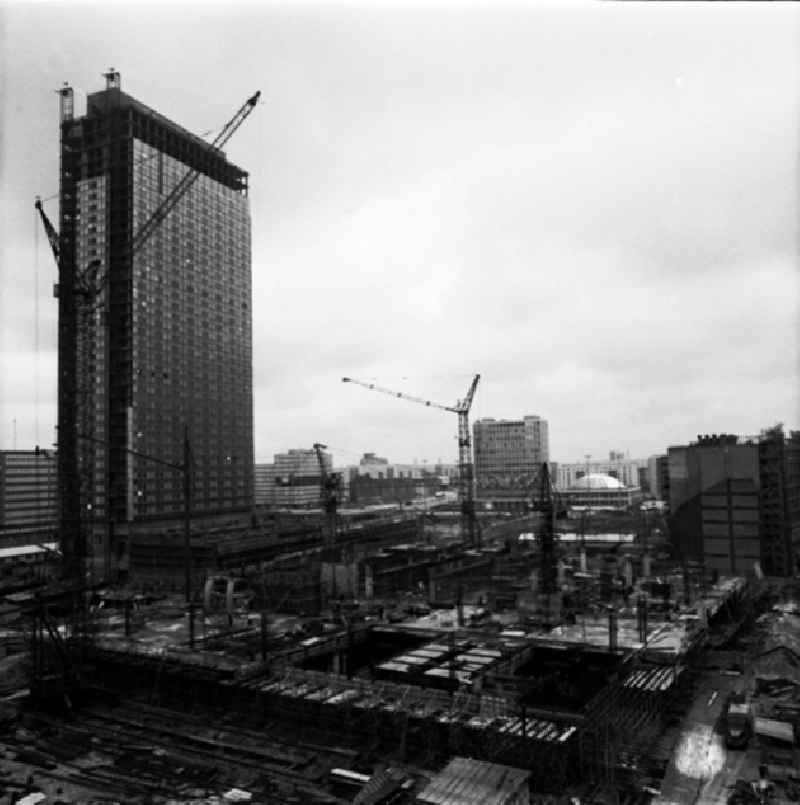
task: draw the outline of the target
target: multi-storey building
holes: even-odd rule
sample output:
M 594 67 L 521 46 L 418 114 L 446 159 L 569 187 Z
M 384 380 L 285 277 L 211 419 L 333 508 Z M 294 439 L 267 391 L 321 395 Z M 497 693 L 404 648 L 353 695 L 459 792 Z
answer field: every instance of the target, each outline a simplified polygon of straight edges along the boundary
M 0 545 L 4 531 L 26 529 L 47 530 L 51 531 L 55 529 L 57 518 L 57 478 L 55 457 L 43 451 L 2 450 L 0 454 Z
M 669 463 L 667 455 L 652 455 L 647 460 L 647 473 L 649 488 L 648 493 L 659 500 L 668 502 L 670 497 L 669 486 Z
M 768 575 L 787 576 L 795 572 L 800 544 L 800 432 L 794 431 L 787 437 L 779 427 L 765 430 L 757 437 L 742 438 L 727 434 L 698 437 L 697 442 L 684 446 L 670 447 L 668 451 L 670 494 L 670 532 L 673 542 L 683 557 L 703 561 L 706 567 L 725 573 L 744 574 L 752 572 L 757 561 Z
M 316 451 L 312 449 L 291 449 L 286 453 L 274 455 L 274 478 L 273 505 L 283 508 L 304 507 L 318 507 L 321 501 L 321 473 Z M 332 472 L 332 458 L 328 453 L 322 452 L 323 461 L 326 472 Z
M 548 422 L 538 416 L 526 416 L 521 420 L 498 420 L 487 418 L 477 420 L 473 427 L 474 474 L 476 489 L 476 498 L 484 504 L 489 503 L 499 508 L 518 508 L 531 500 L 534 483 L 542 463 L 549 461 Z
M 626 487 L 639 488 L 639 468 L 648 466 L 645 459 L 629 459 L 621 451 L 610 451 L 608 460 L 592 460 L 590 456 L 583 462 L 559 462 L 556 475 L 556 486 L 560 489 L 567 489 L 574 486 L 577 481 L 583 476 L 593 474 L 609 476 L 618 480 Z
M 251 509 L 253 486 L 250 222 L 246 172 L 227 161 L 224 153 L 120 90 L 118 73 L 108 73 L 106 90 L 89 94 L 85 116 L 74 118 L 72 89 L 62 89 L 61 126 L 59 349 L 59 431 L 62 526 L 91 513 L 93 541 L 122 552 L 131 523 L 164 520 L 181 515 L 186 501 L 182 471 L 188 457 L 192 513 L 206 517 Z M 137 242 L 137 235 L 170 191 L 191 171 L 198 177 L 145 242 Z M 75 324 L 77 340 L 68 335 Z
M 430 466 L 426 463 L 409 463 L 409 464 L 390 462 L 386 458 L 380 457 L 373 453 L 365 453 L 360 460 L 358 466 L 353 468 L 359 476 L 366 476 L 378 479 L 404 478 L 409 479 L 419 479 L 436 474 L 435 465 Z
M 401 504 L 417 498 L 434 495 L 438 491 L 449 487 L 450 479 L 448 472 L 458 470 L 455 466 L 419 464 L 390 463 L 388 459 L 380 457 L 372 453 L 365 453 L 357 466 L 349 466 L 346 472 L 350 501 L 359 504 Z
M 637 485 L 643 494 L 651 495 L 650 479 L 648 473 L 648 468 L 645 466 L 640 466 L 637 471 L 638 473 L 638 481 Z
M 275 465 L 272 463 L 256 463 L 254 469 L 254 501 L 256 506 L 271 506 L 274 502 L 275 478 Z

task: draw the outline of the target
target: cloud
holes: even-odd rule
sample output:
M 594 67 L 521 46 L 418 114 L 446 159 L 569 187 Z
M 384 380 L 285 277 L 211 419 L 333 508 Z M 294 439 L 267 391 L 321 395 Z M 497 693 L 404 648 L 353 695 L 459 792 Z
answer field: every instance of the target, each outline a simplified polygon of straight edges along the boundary
M 32 195 L 57 189 L 57 129 L 52 88 L 65 78 L 96 89 L 98 64 L 117 61 L 126 90 L 191 129 L 204 132 L 258 87 L 265 100 L 230 143 L 229 156 L 251 172 L 256 449 L 258 457 L 318 440 L 339 446 L 343 456 L 373 449 L 395 459 L 455 457 L 455 417 L 341 383 L 340 376 L 374 377 L 388 386 L 448 403 L 462 396 L 474 371 L 483 374 L 472 416 L 516 417 L 536 412 L 549 418 L 553 458 L 565 460 L 618 447 L 646 455 L 705 430 L 753 430 L 774 419 L 797 422 L 797 123 L 795 10 L 738 8 L 722 15 L 715 9 L 589 3 L 579 12 L 556 4 L 533 8 L 452 9 L 247 7 L 197 10 L 188 33 L 183 12 L 171 8 L 142 17 L 137 9 L 70 9 L 70 40 L 58 9 L 3 10 L 9 22 L 4 68 L 15 98 L 3 104 L 9 121 L 2 145 L 16 160 L 4 160 L 2 350 L 33 350 Z M 48 281 L 39 285 L 39 349 L 54 362 L 55 329 Z M 8 423 L 32 388 L 20 382 L 21 395 L 4 393 L 0 442 L 7 442 Z M 49 376 L 39 398 L 55 400 L 55 376 Z M 182 42 L 180 64 L 173 57 L 175 40 Z

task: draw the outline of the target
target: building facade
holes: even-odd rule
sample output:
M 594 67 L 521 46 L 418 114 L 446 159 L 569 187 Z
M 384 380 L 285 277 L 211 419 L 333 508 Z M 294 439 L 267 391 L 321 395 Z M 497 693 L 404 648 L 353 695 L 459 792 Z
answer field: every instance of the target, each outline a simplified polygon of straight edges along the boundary
M 59 309 L 59 440 L 67 454 L 60 469 L 63 506 L 80 505 L 80 512 L 92 512 L 93 540 L 122 551 L 132 522 L 167 520 L 181 515 L 186 504 L 182 469 L 189 460 L 191 511 L 202 517 L 247 511 L 253 504 L 253 466 L 250 219 L 246 172 L 228 162 L 223 153 L 120 90 L 119 74 L 108 73 L 106 90 L 88 95 L 86 116 L 74 119 L 71 89 L 62 90 Z M 192 171 L 197 178 L 145 241 L 136 238 L 169 192 Z M 78 479 L 70 479 L 70 453 L 77 454 Z M 77 323 L 76 343 L 69 343 L 70 322 Z M 62 514 L 62 522 L 75 520 L 75 509 Z
M 627 457 L 620 451 L 610 451 L 608 460 L 588 459 L 582 462 L 559 462 L 555 476 L 557 489 L 565 490 L 575 485 L 576 481 L 582 477 L 590 474 L 607 475 L 620 481 L 625 487 L 639 488 L 639 469 L 647 466 L 647 461 L 643 459 L 632 459 Z
M 254 501 L 256 506 L 270 506 L 274 505 L 275 476 L 275 463 L 256 463 L 254 469 Z
M 41 451 L 2 450 L 0 454 L 0 545 L 4 531 L 27 529 L 54 531 L 57 521 L 57 469 L 55 456 Z
M 786 436 L 781 428 L 770 428 L 756 437 L 742 438 L 729 434 L 701 436 L 691 445 L 670 447 L 668 451 L 670 495 L 670 535 L 682 557 L 701 561 L 709 568 L 728 574 L 752 573 L 757 562 L 767 575 L 788 576 L 795 572 L 800 544 L 800 431 Z
M 521 420 L 498 420 L 487 418 L 477 420 L 473 425 L 474 472 L 476 499 L 484 504 L 489 503 L 498 508 L 519 508 L 531 500 L 535 481 L 542 464 L 549 461 L 549 438 L 547 421 L 538 416 L 526 416 Z
M 452 474 L 458 472 L 455 465 L 405 463 L 390 463 L 387 458 L 380 457 L 373 453 L 365 453 L 360 460 L 358 465 L 348 467 L 346 473 L 348 481 L 348 500 L 352 503 L 361 505 L 388 504 L 400 505 L 418 498 L 432 496 L 438 491 L 449 488 Z
M 274 472 L 273 505 L 279 508 L 312 507 L 320 507 L 322 490 L 321 484 L 322 480 L 319 463 L 315 449 L 291 449 L 286 453 L 274 455 Z M 323 451 L 322 456 L 327 473 L 332 471 L 332 457 Z
M 411 463 L 409 464 L 390 462 L 386 458 L 380 457 L 373 453 L 365 453 L 360 460 L 357 467 L 352 467 L 359 476 L 365 476 L 377 479 L 419 479 L 436 474 L 435 465 L 430 466 L 426 464 Z
M 651 495 L 650 477 L 649 479 L 648 471 L 646 466 L 640 466 L 638 469 L 638 481 L 637 485 L 643 494 L 647 495 Z
M 670 498 L 669 485 L 669 463 L 667 455 L 652 455 L 647 460 L 647 475 L 649 487 L 648 493 L 658 500 L 668 502 Z

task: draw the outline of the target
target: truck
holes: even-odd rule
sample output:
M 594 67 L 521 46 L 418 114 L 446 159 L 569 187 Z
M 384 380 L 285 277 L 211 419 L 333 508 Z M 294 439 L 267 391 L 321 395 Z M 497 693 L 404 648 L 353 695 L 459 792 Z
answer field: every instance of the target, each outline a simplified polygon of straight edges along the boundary
M 753 733 L 753 717 L 751 705 L 743 694 L 733 694 L 728 698 L 724 719 L 724 727 L 725 743 L 728 748 L 739 749 L 746 748 Z

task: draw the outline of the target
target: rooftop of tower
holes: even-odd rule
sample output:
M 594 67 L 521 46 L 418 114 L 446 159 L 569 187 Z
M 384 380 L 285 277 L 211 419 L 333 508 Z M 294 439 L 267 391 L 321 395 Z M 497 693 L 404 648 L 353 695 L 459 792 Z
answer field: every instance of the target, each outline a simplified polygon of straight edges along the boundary
M 225 152 L 161 114 L 117 87 L 110 87 L 87 95 L 87 111 L 83 117 L 75 119 L 72 123 L 89 126 L 93 120 L 99 121 L 115 110 L 130 112 L 131 132 L 133 136 L 185 162 L 200 171 L 235 189 L 247 192 L 248 173 L 227 160 Z

